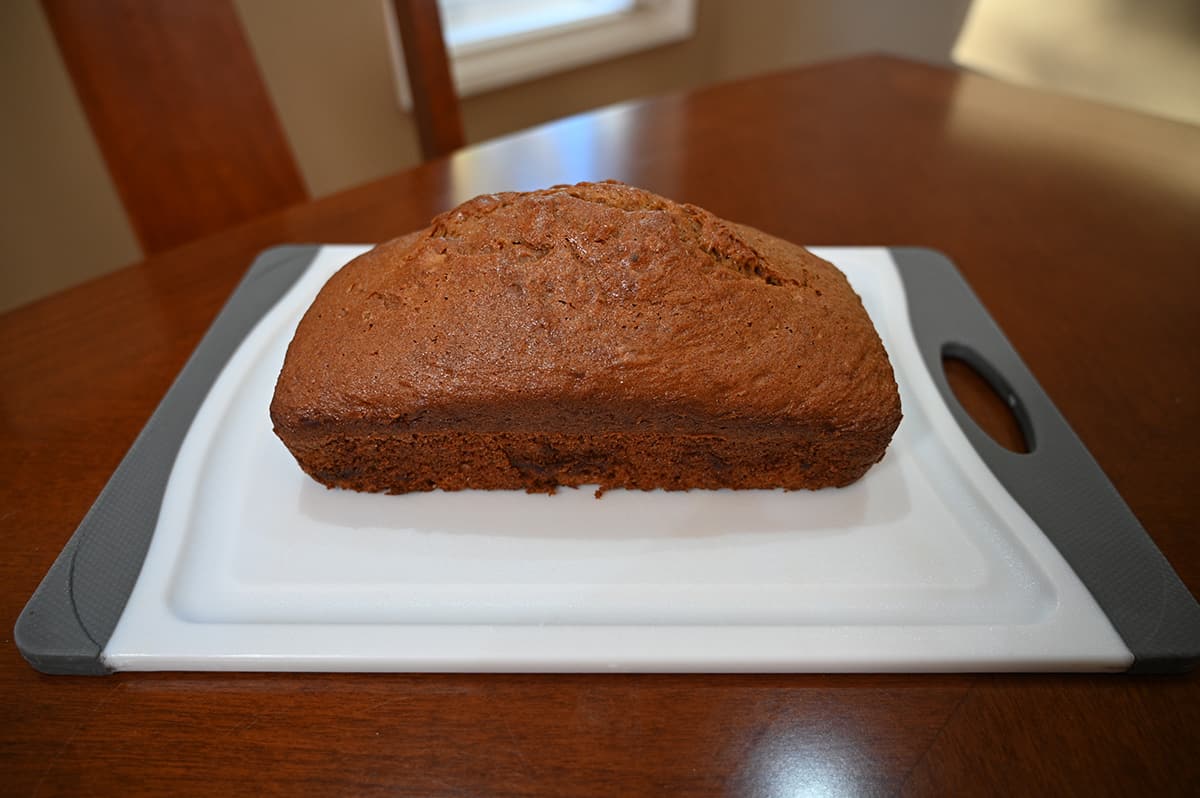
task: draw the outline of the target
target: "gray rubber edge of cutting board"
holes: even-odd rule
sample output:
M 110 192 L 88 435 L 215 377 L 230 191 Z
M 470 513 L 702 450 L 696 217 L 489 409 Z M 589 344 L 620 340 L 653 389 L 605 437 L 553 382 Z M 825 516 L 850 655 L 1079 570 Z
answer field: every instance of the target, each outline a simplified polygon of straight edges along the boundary
M 893 253 L 903 279 L 915 336 L 930 374 L 964 433 L 995 474 L 1051 540 L 1087 586 L 1134 655 L 1133 672 L 1180 672 L 1200 662 L 1200 608 L 948 259 L 931 249 L 893 248 Z M 101 656 L 136 581 L 151 538 L 174 459 L 193 418 L 228 359 L 256 323 L 301 276 L 319 250 L 317 246 L 285 246 L 266 251 L 256 260 L 19 617 L 13 636 L 23 656 L 39 671 L 58 674 L 107 674 Z M 996 444 L 959 405 L 943 375 L 942 354 L 957 356 L 973 365 L 1012 406 L 1035 450 L 1018 455 Z
M 138 577 L 155 528 L 167 482 L 179 450 L 194 417 L 223 368 L 252 328 L 303 274 L 321 248 L 312 244 L 271 248 L 256 259 L 232 295 L 21 613 L 14 628 L 14 639 L 22 655 L 36 670 L 53 674 L 97 675 L 108 673 L 101 655 L 122 613 Z
M 1169 673 L 1191 670 L 1200 659 L 1200 607 L 1062 415 L 1058 411 L 953 264 L 940 252 L 917 248 L 891 248 L 907 295 L 912 328 L 925 364 L 958 424 L 987 465 L 1063 556 L 1093 596 L 1135 658 L 1130 672 Z M 955 357 L 971 365 L 1009 405 L 1020 424 L 1031 452 L 1018 454 L 999 445 L 979 427 L 958 402 L 948 384 L 942 364 L 943 356 Z

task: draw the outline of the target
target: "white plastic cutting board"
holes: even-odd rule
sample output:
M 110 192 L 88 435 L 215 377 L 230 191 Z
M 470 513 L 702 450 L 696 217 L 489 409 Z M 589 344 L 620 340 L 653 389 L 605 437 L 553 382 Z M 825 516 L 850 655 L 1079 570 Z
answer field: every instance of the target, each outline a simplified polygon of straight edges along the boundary
M 893 360 L 905 417 L 884 460 L 850 488 L 815 492 L 750 491 L 609 492 L 597 501 L 589 489 L 561 491 L 553 496 L 506 492 L 427 493 L 387 497 L 326 490 L 304 475 L 272 432 L 267 410 L 285 350 L 300 317 L 328 276 L 365 247 L 329 246 L 241 346 L 211 390 L 180 451 L 141 575 L 103 657 L 113 669 L 580 671 L 784 671 L 1125 670 L 1133 657 L 1069 566 L 988 470 L 955 423 L 922 362 L 911 332 L 902 282 L 887 249 L 814 249 L 841 267 L 862 297 Z

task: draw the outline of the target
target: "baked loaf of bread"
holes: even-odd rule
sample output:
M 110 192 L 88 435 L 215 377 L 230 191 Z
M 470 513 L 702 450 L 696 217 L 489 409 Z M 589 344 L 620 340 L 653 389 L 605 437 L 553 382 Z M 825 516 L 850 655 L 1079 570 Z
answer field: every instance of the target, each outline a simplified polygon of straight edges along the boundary
M 599 485 L 600 489 L 818 488 L 850 484 L 881 459 L 902 415 L 891 365 L 859 298 L 836 267 L 795 245 L 621 183 L 584 184 L 530 192 L 480 196 L 436 218 L 428 229 L 387 242 L 349 263 L 328 281 L 300 324 L 288 350 L 270 410 L 276 433 L 306 472 L 326 486 L 395 493 L 436 489 L 518 489 L 553 492 L 557 486 Z

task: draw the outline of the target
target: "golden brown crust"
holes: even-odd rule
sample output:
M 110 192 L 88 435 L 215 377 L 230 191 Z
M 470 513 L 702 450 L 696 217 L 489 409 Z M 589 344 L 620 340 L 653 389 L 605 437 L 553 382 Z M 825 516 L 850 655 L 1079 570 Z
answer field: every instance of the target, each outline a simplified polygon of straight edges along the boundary
M 286 358 L 270 411 L 278 433 L 307 471 L 326 484 L 373 490 L 485 487 L 545 488 L 590 482 L 631 487 L 711 487 L 719 471 L 733 487 L 818 487 L 853 480 L 881 457 L 900 419 L 899 400 L 889 361 L 859 299 L 837 268 L 795 245 L 626 185 L 605 182 L 478 197 L 435 219 L 429 228 L 382 245 L 352 262 L 331 278 L 301 322 Z M 646 447 L 684 441 L 723 441 L 707 470 L 683 455 L 693 476 L 650 478 Z M 792 448 L 796 460 L 790 476 L 749 456 L 766 443 Z M 531 463 L 526 450 L 543 445 L 545 464 Z M 569 462 L 575 455 L 594 464 L 581 470 Z M 473 457 L 490 465 L 454 468 Z M 754 468 L 772 477 L 751 485 Z M 829 468 L 810 461 L 820 450 Z M 372 450 L 388 461 L 370 463 Z

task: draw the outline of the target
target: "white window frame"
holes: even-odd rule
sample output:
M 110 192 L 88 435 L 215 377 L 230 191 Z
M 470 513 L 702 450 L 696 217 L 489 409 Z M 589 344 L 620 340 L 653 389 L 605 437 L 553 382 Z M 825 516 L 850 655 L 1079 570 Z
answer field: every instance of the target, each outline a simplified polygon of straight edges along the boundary
M 695 0 L 637 0 L 632 10 L 592 20 L 533 31 L 463 46 L 448 47 L 452 73 L 459 97 L 465 97 L 689 38 L 695 30 Z M 382 0 L 399 103 L 406 109 L 411 109 L 411 94 L 392 3 L 388 0 Z

